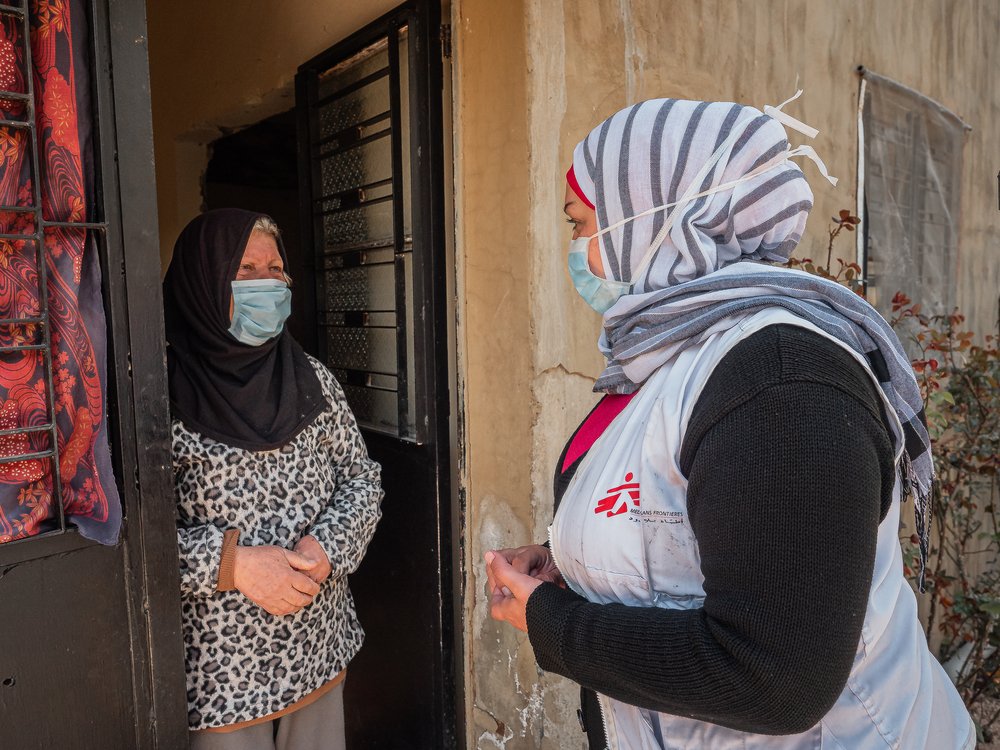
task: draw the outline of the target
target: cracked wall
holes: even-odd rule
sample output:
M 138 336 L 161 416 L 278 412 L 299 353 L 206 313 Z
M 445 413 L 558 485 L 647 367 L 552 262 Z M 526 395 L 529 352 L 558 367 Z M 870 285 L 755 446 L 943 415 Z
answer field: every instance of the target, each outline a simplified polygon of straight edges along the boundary
M 459 367 L 463 380 L 465 428 L 466 568 L 469 572 L 465 620 L 466 720 L 467 743 L 470 748 L 540 747 L 552 730 L 545 725 L 548 679 L 539 674 L 525 636 L 493 622 L 488 615 L 482 554 L 487 549 L 528 542 L 539 532 L 532 504 L 532 437 L 539 414 L 532 387 L 534 339 L 531 299 L 534 270 L 529 231 L 529 178 L 524 23 L 524 4 L 519 0 L 500 3 L 478 0 L 454 4 L 453 18 L 455 48 L 456 198 L 458 271 Z M 547 747 L 573 747 L 548 741 Z

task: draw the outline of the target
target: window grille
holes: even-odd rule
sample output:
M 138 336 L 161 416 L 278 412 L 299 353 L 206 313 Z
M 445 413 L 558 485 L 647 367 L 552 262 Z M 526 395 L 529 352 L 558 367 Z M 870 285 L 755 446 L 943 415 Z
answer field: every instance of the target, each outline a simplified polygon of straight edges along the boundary
M 420 364 L 433 347 L 420 345 L 425 327 L 415 318 L 414 300 L 420 298 L 420 274 L 415 272 L 415 261 L 425 249 L 414 230 L 413 203 L 414 184 L 411 170 L 413 91 L 409 74 L 411 53 L 406 22 L 389 22 L 384 34 L 360 50 L 318 66 L 306 65 L 300 79 L 300 133 L 305 122 L 305 149 L 309 172 L 309 219 L 312 223 L 317 272 L 317 307 L 320 355 L 339 380 L 361 427 L 415 442 L 423 442 L 428 429 Z
M 72 454 L 72 446 L 60 448 L 55 406 L 57 396 L 53 373 L 52 334 L 49 309 L 47 247 L 60 243 L 60 239 L 78 231 L 87 253 L 99 244 L 103 249 L 108 225 L 106 221 L 62 221 L 51 218 L 43 208 L 42 188 L 45 177 L 39 161 L 40 145 L 36 118 L 37 114 L 29 0 L 19 5 L 0 3 L 0 18 L 7 42 L 16 41 L 5 52 L 20 60 L 12 78 L 0 82 L 0 141 L 4 148 L 26 150 L 28 169 L 18 174 L 8 173 L 10 162 L 5 159 L 1 178 L 18 180 L 22 188 L 19 200 L 14 205 L 0 205 L 0 239 L 5 255 L 32 256 L 37 284 L 37 304 L 18 305 L 0 312 L 0 354 L 5 364 L 11 364 L 27 352 L 37 352 L 43 366 L 45 418 L 42 423 L 0 430 L 0 465 L 40 463 L 52 480 L 51 509 L 40 533 L 25 541 L 58 535 L 67 531 L 61 464 L 63 453 Z M 99 198 L 101 191 L 86 183 L 97 171 L 92 168 L 84 176 L 88 204 L 84 210 L 85 219 L 103 215 Z M 23 81 L 22 91 L 10 90 L 18 77 Z M 91 81 L 81 75 L 80 85 L 91 86 Z M 92 136 L 96 157 L 97 130 L 95 126 Z
M 962 170 L 962 149 L 967 126 L 955 115 L 921 94 L 865 70 L 862 85 L 864 240 L 861 260 L 865 271 L 868 299 L 884 314 L 890 313 L 892 297 L 900 291 L 922 304 L 926 312 L 938 314 L 950 311 L 955 303 L 955 272 L 958 249 L 958 231 Z

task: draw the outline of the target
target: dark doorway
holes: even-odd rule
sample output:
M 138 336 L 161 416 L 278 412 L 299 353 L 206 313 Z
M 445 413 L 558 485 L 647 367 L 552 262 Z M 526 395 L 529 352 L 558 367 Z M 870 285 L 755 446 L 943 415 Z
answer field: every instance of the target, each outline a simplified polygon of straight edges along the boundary
M 367 641 L 350 666 L 345 695 L 348 745 L 353 748 L 432 750 L 459 746 L 451 567 L 449 429 L 441 104 L 440 10 L 436 3 L 412 1 L 301 66 L 296 81 L 296 108 L 214 141 L 205 181 L 205 208 L 233 206 L 269 213 L 281 227 L 295 284 L 289 329 L 308 351 L 329 366 L 343 386 L 373 458 L 381 462 L 385 492 L 382 520 L 361 566 L 350 582 Z
M 441 25 L 438 1 L 411 1 L 301 66 L 296 80 L 302 244 L 310 253 L 316 287 L 315 330 L 318 356 L 341 381 L 372 456 L 383 466 L 383 517 L 363 564 L 350 581 L 366 636 L 366 644 L 350 667 L 345 694 L 349 747 L 433 750 L 459 746 L 453 611 L 456 594 L 452 585 L 449 426 L 447 261 L 444 222 Z
M 309 353 L 316 354 L 315 302 L 313 265 L 310 252 L 301 248 L 299 192 L 295 111 L 289 110 L 216 140 L 211 146 L 211 155 L 205 176 L 204 202 L 207 209 L 234 207 L 266 213 L 278 223 L 289 258 L 288 271 L 293 279 L 293 312 L 287 328 Z

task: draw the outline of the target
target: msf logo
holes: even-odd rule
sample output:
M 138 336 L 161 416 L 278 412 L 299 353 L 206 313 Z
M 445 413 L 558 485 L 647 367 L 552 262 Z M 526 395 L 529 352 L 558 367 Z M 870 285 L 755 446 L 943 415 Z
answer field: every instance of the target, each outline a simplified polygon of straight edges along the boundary
M 608 518 L 627 512 L 629 505 L 629 498 L 634 506 L 638 507 L 640 503 L 640 486 L 638 482 L 633 482 L 634 474 L 630 472 L 625 475 L 623 484 L 606 491 L 606 496 L 599 500 L 594 510 L 595 514 L 605 513 Z

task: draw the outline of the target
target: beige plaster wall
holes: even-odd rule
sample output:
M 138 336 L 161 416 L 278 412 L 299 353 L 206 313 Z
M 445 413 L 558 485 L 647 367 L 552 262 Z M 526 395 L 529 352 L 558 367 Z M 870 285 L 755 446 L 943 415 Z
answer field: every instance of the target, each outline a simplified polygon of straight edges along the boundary
M 263 0 L 148 0 L 147 5 L 151 89 L 162 261 L 167 262 L 180 229 L 201 209 L 203 176 L 208 159 L 208 144 L 220 136 L 294 107 L 293 79 L 298 66 L 399 4 L 396 0 L 284 0 L 280 4 Z
M 595 345 L 600 321 L 573 292 L 564 269 L 569 230 L 561 221 L 563 178 L 574 144 L 601 120 L 631 102 L 660 96 L 778 104 L 802 86 L 806 94 L 787 111 L 822 131 L 813 144 L 841 183 L 834 189 L 808 163 L 803 166 L 818 200 L 799 255 L 825 256 L 828 218 L 842 208 L 855 209 L 857 144 L 858 64 L 894 79 L 944 104 L 973 127 L 965 146 L 958 293 L 973 325 L 985 332 L 996 320 L 1000 273 L 996 174 L 1000 165 L 1000 91 L 994 75 L 1000 67 L 1000 6 L 991 0 L 942 0 L 915 5 L 905 0 L 762 1 L 699 0 L 529 0 L 456 0 L 454 7 L 456 192 L 460 371 L 464 387 L 466 512 L 468 584 L 466 592 L 468 743 L 473 748 L 583 748 L 575 714 L 577 692 L 563 680 L 538 672 L 525 637 L 489 620 L 484 597 L 483 550 L 543 540 L 552 511 L 551 473 L 566 438 L 595 400 L 589 389 L 602 364 Z M 839 247 L 841 256 L 854 259 L 853 236 Z
M 537 399 L 532 390 L 534 323 L 530 299 L 533 266 L 529 232 L 528 92 L 525 66 L 524 5 L 520 0 L 478 0 L 454 5 L 456 198 L 458 270 L 459 368 L 463 382 L 465 459 L 463 480 L 467 502 L 467 584 L 469 616 L 466 620 L 467 728 L 470 747 L 504 747 L 509 743 L 539 740 L 545 713 L 557 716 L 573 709 L 569 701 L 554 695 L 544 707 L 548 683 L 534 668 L 533 656 L 524 639 L 509 628 L 498 627 L 487 615 L 481 557 L 486 549 L 536 537 L 536 520 L 545 514 L 533 512 L 531 462 Z

